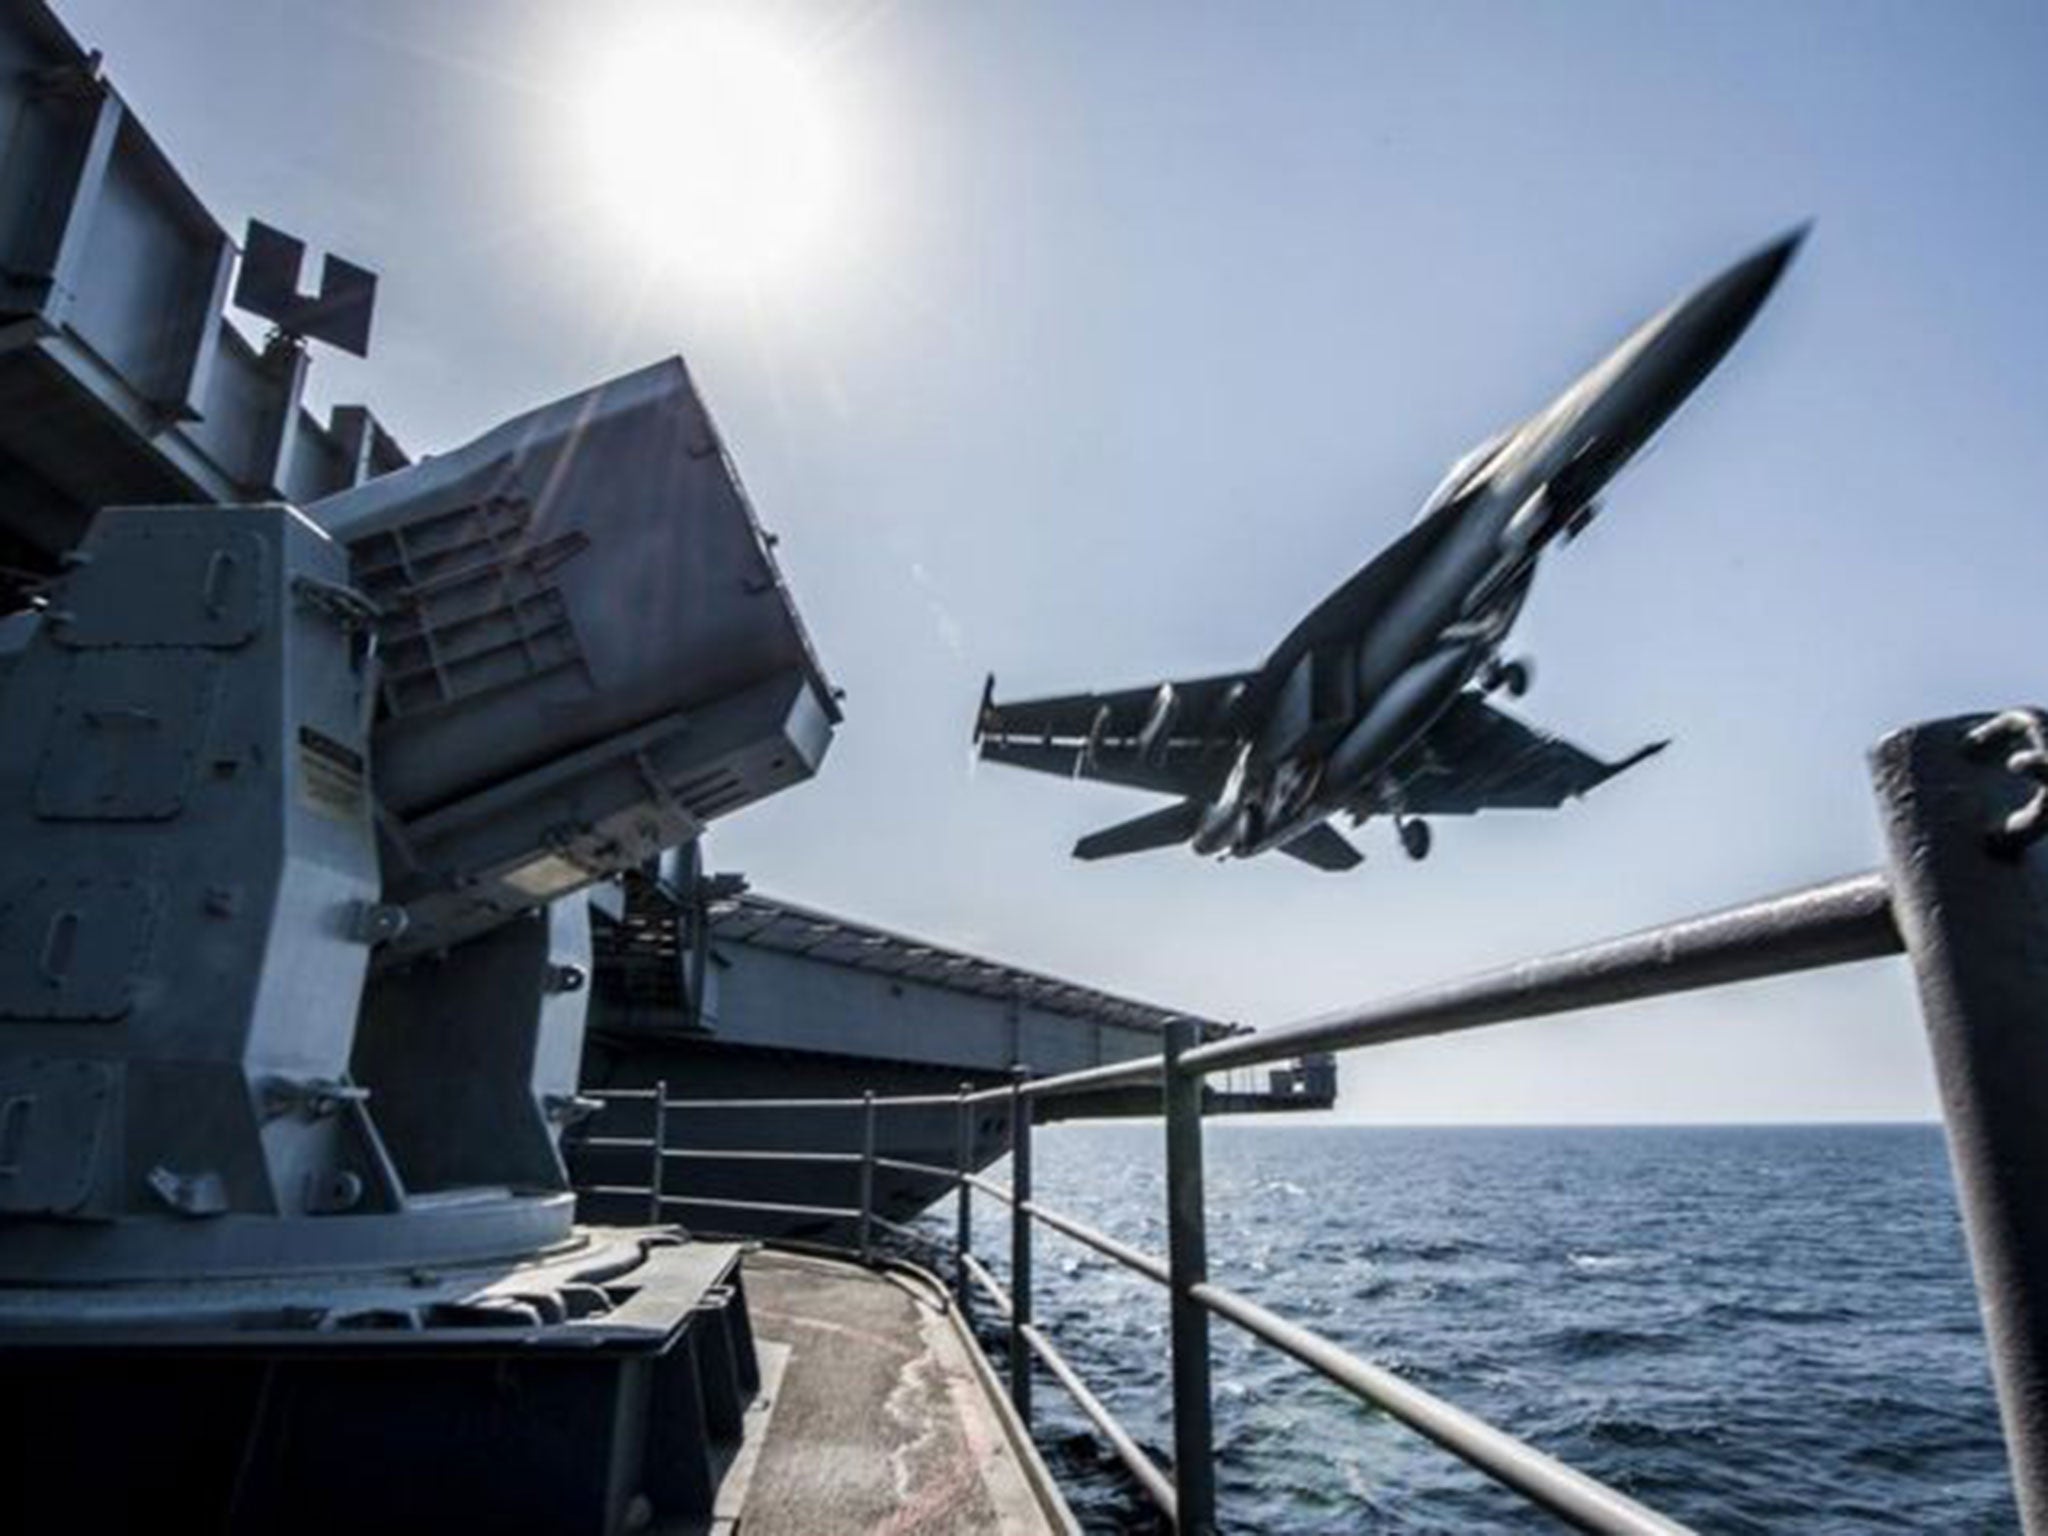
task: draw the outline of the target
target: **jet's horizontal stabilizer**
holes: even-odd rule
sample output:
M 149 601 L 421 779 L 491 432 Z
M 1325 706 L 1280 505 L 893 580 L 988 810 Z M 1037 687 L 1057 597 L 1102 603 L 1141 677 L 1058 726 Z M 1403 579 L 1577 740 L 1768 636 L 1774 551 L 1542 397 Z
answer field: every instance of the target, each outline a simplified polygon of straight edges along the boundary
M 1669 738 L 1653 742 L 1611 764 L 1607 765 L 1605 777 L 1611 778 L 1649 758 L 1659 754 L 1671 744 Z
M 1321 870 L 1332 872 L 1343 872 L 1355 867 L 1363 861 L 1363 855 L 1327 822 L 1322 822 L 1278 847 L 1280 851 Z
M 1073 855 L 1081 860 L 1094 860 L 1150 850 L 1187 841 L 1197 831 L 1203 808 L 1201 801 L 1187 800 L 1086 835 L 1074 844 Z

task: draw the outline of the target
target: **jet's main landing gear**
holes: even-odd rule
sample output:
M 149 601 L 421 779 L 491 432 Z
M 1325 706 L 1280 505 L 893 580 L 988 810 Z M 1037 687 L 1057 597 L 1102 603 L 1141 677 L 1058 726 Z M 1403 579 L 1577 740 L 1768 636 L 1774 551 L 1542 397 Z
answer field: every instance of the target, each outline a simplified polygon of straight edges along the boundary
M 1481 680 L 1486 693 L 1504 689 L 1510 697 L 1519 698 L 1526 694 L 1533 680 L 1533 663 L 1526 658 L 1518 658 L 1507 662 L 1490 661 L 1483 670 Z
M 1404 851 L 1411 860 L 1420 861 L 1426 858 L 1430 852 L 1432 840 L 1431 830 L 1427 822 L 1414 818 L 1401 818 L 1395 824 Z

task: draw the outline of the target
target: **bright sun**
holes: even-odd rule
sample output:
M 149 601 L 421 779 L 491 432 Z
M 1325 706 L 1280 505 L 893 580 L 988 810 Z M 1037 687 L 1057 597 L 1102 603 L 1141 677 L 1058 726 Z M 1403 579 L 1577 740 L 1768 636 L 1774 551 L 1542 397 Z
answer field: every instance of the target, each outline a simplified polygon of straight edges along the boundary
M 828 258 L 841 197 L 841 149 L 820 79 L 793 51 L 733 17 L 669 17 L 627 31 L 598 63 L 579 101 L 589 188 L 600 209 L 652 264 L 699 283 L 752 288 L 785 281 Z

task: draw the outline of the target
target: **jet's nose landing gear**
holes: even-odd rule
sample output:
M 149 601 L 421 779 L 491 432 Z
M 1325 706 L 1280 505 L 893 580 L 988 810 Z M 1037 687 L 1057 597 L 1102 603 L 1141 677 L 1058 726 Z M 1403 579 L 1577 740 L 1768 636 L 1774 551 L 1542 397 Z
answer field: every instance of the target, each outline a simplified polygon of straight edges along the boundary
M 1400 818 L 1395 825 L 1404 851 L 1410 859 L 1418 862 L 1428 857 L 1432 844 L 1431 829 L 1426 822 L 1416 818 Z
M 1534 665 L 1528 658 L 1518 658 L 1504 663 L 1497 660 L 1489 661 L 1480 674 L 1482 689 L 1489 693 L 1504 689 L 1510 697 L 1519 698 L 1526 694 L 1533 681 Z

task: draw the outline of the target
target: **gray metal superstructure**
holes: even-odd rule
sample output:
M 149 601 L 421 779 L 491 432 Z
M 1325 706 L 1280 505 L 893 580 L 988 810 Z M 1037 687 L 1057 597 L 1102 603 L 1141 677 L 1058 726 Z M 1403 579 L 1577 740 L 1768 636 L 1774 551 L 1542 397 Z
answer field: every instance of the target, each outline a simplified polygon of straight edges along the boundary
M 372 281 L 352 266 L 300 303 L 268 238 L 243 284 L 281 329 L 257 352 L 218 313 L 233 251 L 83 52 L 39 5 L 0 15 L 0 271 L 0 529 L 0 1361 L 35 1416 L 0 1448 L 0 1480 L 27 1498 L 93 1489 L 92 1525 L 129 1528 L 164 1517 L 219 1530 L 411 1528 L 458 1519 L 493 1530 L 603 1533 L 705 1515 L 759 1379 L 734 1246 L 577 1226 L 559 1139 L 575 1116 L 590 972 L 588 888 L 697 836 L 707 822 L 814 773 L 839 714 L 713 427 L 680 363 L 661 364 L 516 420 L 468 448 L 412 468 L 360 411 L 318 429 L 299 410 L 309 340 L 365 342 Z M 329 289 L 354 295 L 340 324 Z
M 299 403 L 313 345 L 367 346 L 375 276 L 331 258 L 315 293 L 300 293 L 296 242 L 252 224 L 234 296 L 276 328 L 255 347 L 220 313 L 238 253 L 87 55 L 39 3 L 0 10 L 0 1360 L 35 1421 L 0 1445 L 0 1482 L 23 1489 L 94 1488 L 107 1522 L 131 1527 L 169 1514 L 220 1530 L 412 1528 L 457 1520 L 494 1531 L 611 1532 L 704 1517 L 758 1378 L 736 1246 L 687 1240 L 666 1220 L 579 1226 L 561 1143 L 598 1105 L 581 1091 L 593 967 L 590 924 L 624 920 L 634 880 L 718 819 L 816 773 L 841 714 L 715 426 L 681 361 L 672 358 L 525 414 L 459 449 L 414 465 L 360 407 L 316 424 Z M 829 1059 L 830 1035 L 750 1057 L 754 1091 L 772 1093 L 790 1064 Z
M 99 507 L 121 504 L 287 501 L 302 505 L 407 463 L 406 455 L 364 406 L 342 405 L 322 424 L 301 403 L 310 360 L 302 341 L 281 331 L 263 346 L 252 345 L 224 314 L 236 247 L 105 75 L 98 55 L 81 47 L 44 5 L 25 0 L 0 19 L 0 355 L 0 612 L 12 607 L 29 584 L 51 574 Z
M 667 1159 L 658 1186 L 693 1226 L 759 1235 L 833 1236 L 840 1223 L 803 1214 L 690 1206 L 691 1199 L 815 1207 L 821 1189 L 850 1206 L 861 1123 L 850 1103 L 865 1089 L 927 1098 L 890 1112 L 889 1147 L 907 1159 L 948 1163 L 962 1147 L 954 1097 L 1032 1075 L 1084 1071 L 1157 1054 L 1168 1029 L 1183 1019 L 1210 1042 L 1249 1034 L 1243 1026 L 1195 1017 L 756 892 L 730 876 L 704 878 L 683 858 L 661 874 L 628 877 L 621 910 L 594 918 L 599 960 L 583 1084 L 607 1109 L 576 1129 L 568 1151 L 588 1216 L 630 1220 L 644 1213 L 652 1141 Z M 1328 1109 L 1336 1102 L 1334 1059 L 1311 1052 L 1280 1067 L 1219 1082 L 1206 1092 L 1211 1113 L 1248 1114 Z M 946 1185 L 910 1170 L 884 1166 L 873 1170 L 872 1207 L 884 1217 L 902 1222 L 944 1194 Z M 1155 1093 L 1116 1086 L 1043 1104 L 1040 1119 L 1157 1114 Z M 1011 1149 L 1009 1115 L 986 1105 L 968 1118 L 964 1153 L 980 1169 Z M 772 1153 L 832 1149 L 844 1159 L 838 1167 L 780 1161 Z M 658 1118 L 650 1107 L 656 1090 L 684 1107 Z M 838 1112 L 799 1111 L 824 1099 L 841 1101 Z
M 671 363 L 519 420 L 470 448 L 394 474 L 339 505 L 122 508 L 102 514 L 45 595 L 0 696 L 0 1019 L 0 1075 L 27 1170 L 0 1182 L 0 1208 L 21 1223 L 0 1246 L 0 1273 L 21 1279 L 126 1278 L 516 1253 L 567 1236 L 571 1211 L 554 1137 L 574 1110 L 589 963 L 587 905 L 560 898 L 695 837 L 706 821 L 813 773 L 837 713 L 686 376 Z M 614 595 L 649 572 L 686 619 L 664 624 Z

